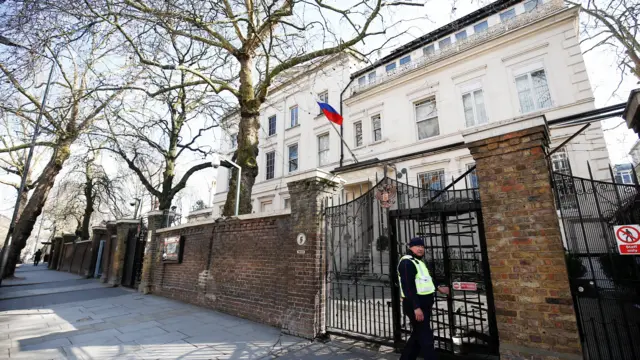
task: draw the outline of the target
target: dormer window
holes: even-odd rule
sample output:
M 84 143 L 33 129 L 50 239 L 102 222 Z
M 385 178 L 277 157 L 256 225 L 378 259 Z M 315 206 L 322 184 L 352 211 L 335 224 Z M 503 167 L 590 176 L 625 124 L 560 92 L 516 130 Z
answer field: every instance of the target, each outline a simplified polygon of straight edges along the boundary
M 433 44 L 428 46 L 424 48 L 423 49 L 423 53 L 425 56 L 429 56 L 435 53 L 435 47 Z
M 411 58 L 409 54 L 408 56 L 406 56 L 400 59 L 399 62 L 401 66 L 407 64 L 411 62 Z

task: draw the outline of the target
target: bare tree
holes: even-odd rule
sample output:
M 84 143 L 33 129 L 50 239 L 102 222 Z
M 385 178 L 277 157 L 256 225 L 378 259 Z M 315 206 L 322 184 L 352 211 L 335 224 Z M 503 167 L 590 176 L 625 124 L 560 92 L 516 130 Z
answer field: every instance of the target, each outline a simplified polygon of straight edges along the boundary
M 151 195 L 157 199 L 159 210 L 169 210 L 177 194 L 184 189 L 190 177 L 200 170 L 212 167 L 211 160 L 206 157 L 214 152 L 209 144 L 213 138 L 213 129 L 218 127 L 218 120 L 226 110 L 226 101 L 208 92 L 205 85 L 189 85 L 195 83 L 194 76 L 186 71 L 166 71 L 150 68 L 141 81 L 147 86 L 170 89 L 150 98 L 147 88 L 129 87 L 142 91 L 141 96 L 130 96 L 112 104 L 109 109 L 105 130 L 94 135 L 103 136 L 108 142 L 107 149 L 114 153 L 126 163 Z M 195 43 L 188 44 L 191 53 L 183 52 L 178 43 L 173 42 L 167 51 L 174 52 L 180 64 L 185 64 L 205 55 L 206 51 L 203 46 Z M 198 164 L 190 166 L 179 178 L 179 167 L 191 160 Z M 149 170 L 151 164 L 153 169 L 161 169 L 161 173 L 154 176 L 154 172 Z M 201 47 L 201 51 L 194 51 L 195 47 Z M 160 179 L 157 183 L 153 182 L 156 178 Z
M 4 276 L 12 276 L 20 254 L 35 225 L 57 176 L 70 156 L 72 145 L 89 130 L 92 124 L 103 116 L 103 109 L 123 93 L 124 89 L 114 90 L 112 84 L 128 85 L 133 82 L 122 68 L 127 63 L 121 60 L 121 68 L 105 58 L 107 54 L 112 54 L 119 44 L 112 42 L 105 32 L 91 25 L 80 29 L 59 31 L 55 28 L 50 28 L 44 33 L 30 29 L 29 21 L 38 17 L 17 19 L 0 16 L 0 28 L 3 32 L 12 34 L 16 42 L 36 46 L 39 53 L 49 53 L 59 77 L 53 84 L 47 106 L 43 106 L 39 98 L 39 93 L 44 87 L 40 70 L 45 63 L 42 57 L 20 49 L 5 52 L 0 58 L 0 97 L 6 100 L 0 104 L 1 110 L 34 125 L 38 113 L 43 112 L 40 139 L 35 145 L 51 147 L 52 153 L 37 179 L 31 195 L 14 229 L 13 240 Z M 14 153 L 28 148 L 30 143 L 21 143 L 0 149 L 0 153 Z M 58 44 L 52 49 L 51 42 Z
M 64 13 L 72 14 L 86 23 L 95 22 L 109 23 L 126 40 L 130 53 L 142 66 L 192 75 L 191 79 L 182 83 L 148 88 L 149 95 L 156 96 L 187 86 L 204 86 L 210 92 L 220 94 L 237 103 L 240 114 L 238 146 L 233 158 L 242 166 L 240 213 L 251 213 L 251 193 L 258 171 L 259 112 L 276 78 L 300 65 L 319 58 L 347 51 L 357 52 L 356 48 L 368 38 L 385 34 L 385 29 L 396 25 L 385 16 L 393 6 L 423 6 L 411 1 L 364 0 L 329 3 L 321 0 L 244 1 L 232 0 L 191 1 L 169 0 L 122 0 L 84 1 L 84 7 L 74 0 L 40 1 Z M 194 45 L 199 52 L 203 45 L 207 56 L 192 62 L 181 62 L 178 53 L 157 52 L 162 44 L 177 43 L 183 54 L 190 54 Z M 235 206 L 235 197 L 228 197 L 225 206 L 225 214 L 231 214 Z M 234 193 L 239 180 L 234 175 L 230 185 L 230 193 Z
M 569 4 L 582 6 L 582 10 L 587 16 L 582 23 L 582 30 L 583 37 L 580 44 L 584 44 L 588 47 L 583 53 L 587 53 L 595 49 L 603 49 L 611 52 L 615 55 L 622 82 L 625 75 L 632 74 L 640 81 L 640 3 L 636 0 L 585 0 L 581 2 L 567 1 Z

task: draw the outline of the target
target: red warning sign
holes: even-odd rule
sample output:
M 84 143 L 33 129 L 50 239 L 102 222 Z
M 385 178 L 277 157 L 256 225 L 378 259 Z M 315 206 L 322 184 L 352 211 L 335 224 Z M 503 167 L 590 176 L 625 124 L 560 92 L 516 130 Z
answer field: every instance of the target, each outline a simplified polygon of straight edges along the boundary
M 477 283 L 471 282 L 453 282 L 453 288 L 454 290 L 467 291 L 477 291 Z
M 625 225 L 621 226 L 614 226 L 614 230 L 618 247 L 620 254 L 625 255 L 640 255 L 640 225 Z

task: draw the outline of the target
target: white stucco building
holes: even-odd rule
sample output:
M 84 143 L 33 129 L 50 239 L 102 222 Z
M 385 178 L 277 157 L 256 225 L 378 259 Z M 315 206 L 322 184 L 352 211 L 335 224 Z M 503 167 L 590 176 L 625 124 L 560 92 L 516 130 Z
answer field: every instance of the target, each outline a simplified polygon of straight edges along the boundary
M 398 48 L 374 64 L 367 65 L 348 55 L 341 55 L 313 64 L 273 89 L 267 105 L 261 110 L 260 171 L 252 195 L 254 212 L 266 212 L 288 208 L 287 182 L 298 174 L 317 168 L 340 175 L 346 181 L 343 200 L 350 200 L 367 191 L 383 173 L 385 165 L 394 165 L 397 170 L 405 169 L 409 184 L 441 188 L 473 166 L 473 160 L 463 141 L 462 132 L 473 127 L 523 116 L 544 115 L 551 124 L 552 149 L 575 133 L 582 125 L 553 124 L 553 120 L 594 109 L 594 99 L 579 45 L 578 32 L 578 8 L 565 6 L 561 0 L 501 0 L 493 3 Z M 554 170 L 569 171 L 569 166 L 574 175 L 588 177 L 587 159 L 596 178 L 607 178 L 609 159 L 600 123 L 596 122 L 569 143 L 565 150 L 551 156 Z M 329 121 L 319 111 L 317 100 L 328 102 L 339 112 L 342 104 L 344 140 L 357 158 L 357 164 Z M 227 196 L 229 171 L 220 169 L 212 215 L 217 216 Z M 223 153 L 231 154 L 235 145 L 234 127 L 231 125 Z M 387 167 L 389 175 L 394 176 L 394 169 Z

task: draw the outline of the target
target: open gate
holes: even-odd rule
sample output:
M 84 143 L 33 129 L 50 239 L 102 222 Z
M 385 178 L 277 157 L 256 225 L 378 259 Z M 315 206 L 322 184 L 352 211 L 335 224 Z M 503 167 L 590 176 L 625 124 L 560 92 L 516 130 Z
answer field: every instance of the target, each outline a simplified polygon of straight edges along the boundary
M 402 314 L 397 273 L 397 261 L 406 251 L 406 245 L 412 237 L 423 237 L 426 247 L 425 261 L 435 281 L 451 285 L 451 294 L 447 296 L 438 293 L 431 319 L 436 348 L 448 353 L 498 354 L 498 338 L 478 190 L 467 185 L 469 171 L 443 190 L 429 186 L 417 187 L 402 183 L 396 179 L 385 178 L 367 193 L 348 203 L 326 207 L 327 285 L 326 323 L 328 332 L 358 337 L 389 344 L 399 348 L 407 339 L 411 329 L 408 319 Z M 453 289 L 455 283 L 473 290 Z
M 553 175 L 556 199 L 563 225 L 568 272 L 585 358 L 591 360 L 640 360 L 640 255 L 620 255 L 617 248 L 613 227 L 617 225 L 640 224 L 640 186 L 636 184 L 621 184 L 577 177 L 554 171 Z

